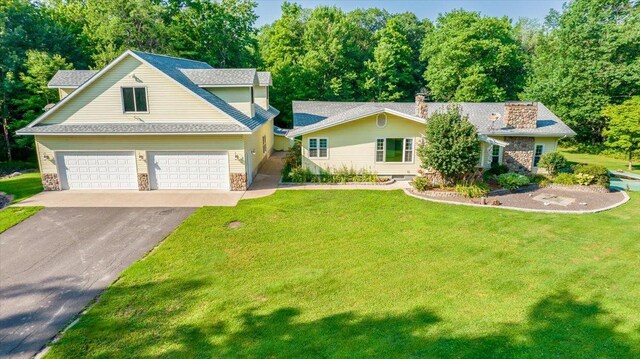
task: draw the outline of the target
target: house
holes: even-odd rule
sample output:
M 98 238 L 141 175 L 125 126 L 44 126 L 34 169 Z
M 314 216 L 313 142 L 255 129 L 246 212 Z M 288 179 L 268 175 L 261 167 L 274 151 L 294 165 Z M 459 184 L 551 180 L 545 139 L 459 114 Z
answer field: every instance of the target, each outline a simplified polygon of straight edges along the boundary
M 422 142 L 426 123 L 429 117 L 438 112 L 446 110 L 450 104 L 429 102 L 425 94 L 418 94 L 414 103 L 385 103 L 297 101 L 293 103 L 294 128 L 286 133 L 289 138 L 301 138 L 303 166 L 315 172 L 343 167 L 368 170 L 378 174 L 402 177 L 417 175 L 421 164 L 416 155 L 416 149 Z M 538 163 L 542 155 L 556 150 L 559 139 L 576 134 L 540 102 L 507 102 L 502 103 L 459 103 L 461 111 L 477 129 L 481 143 L 481 158 L 477 167 L 490 168 L 493 163 L 506 165 L 511 170 L 523 173 L 530 173 L 538 171 Z
M 136 51 L 126 51 L 100 71 L 75 70 L 58 72 L 50 81 L 49 87 L 59 89 L 60 101 L 17 134 L 33 136 L 45 190 L 106 189 L 148 190 L 159 189 L 194 189 L 245 190 L 251 183 L 261 163 L 270 156 L 274 143 L 274 118 L 279 112 L 269 104 L 270 73 L 250 69 L 214 69 L 207 63 Z

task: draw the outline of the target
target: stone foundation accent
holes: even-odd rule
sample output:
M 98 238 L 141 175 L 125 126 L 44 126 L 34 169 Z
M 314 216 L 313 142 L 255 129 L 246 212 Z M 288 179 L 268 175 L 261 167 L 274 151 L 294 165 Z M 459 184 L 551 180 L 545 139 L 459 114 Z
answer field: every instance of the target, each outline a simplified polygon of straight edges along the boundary
M 552 189 L 565 190 L 585 192 L 598 193 L 608 193 L 611 191 L 607 187 L 600 185 L 591 185 L 587 186 L 581 185 L 569 185 L 555 184 L 551 183 L 553 184 L 548 184 L 543 187 L 545 188 Z
M 138 173 L 137 177 L 138 183 L 138 190 L 141 191 L 149 191 L 150 189 L 149 175 L 146 173 Z
M 44 173 L 46 174 L 42 174 L 42 182 L 44 190 L 45 191 L 59 191 L 62 189 L 61 188 L 58 176 L 56 173 Z
M 504 149 L 503 156 L 503 164 L 507 166 L 512 171 L 524 174 L 530 174 L 533 166 L 533 160 L 535 141 L 534 137 L 505 137 L 504 141 L 509 143 Z
M 537 103 L 533 102 L 507 102 L 505 105 L 504 124 L 508 128 L 529 129 L 537 127 Z
M 231 191 L 243 191 L 247 190 L 247 178 L 246 174 L 242 173 L 231 173 L 230 177 L 231 183 Z

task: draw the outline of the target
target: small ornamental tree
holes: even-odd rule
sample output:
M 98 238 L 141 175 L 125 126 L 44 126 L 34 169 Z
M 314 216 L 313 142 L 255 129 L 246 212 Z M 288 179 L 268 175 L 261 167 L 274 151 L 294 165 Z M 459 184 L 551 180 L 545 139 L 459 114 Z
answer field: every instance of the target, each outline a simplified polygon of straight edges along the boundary
M 628 160 L 628 169 L 632 171 L 632 165 L 634 154 L 640 153 L 640 96 L 636 96 L 618 105 L 612 105 L 605 107 L 602 111 L 602 115 L 609 119 L 608 125 L 603 132 L 603 136 L 606 138 L 605 145 L 615 150 L 625 153 Z
M 474 170 L 480 159 L 480 143 L 475 126 L 470 123 L 467 117 L 462 115 L 458 106 L 450 106 L 446 112 L 434 114 L 427 122 L 425 134 L 425 142 L 418 148 L 418 155 L 421 159 L 423 168 L 437 170 L 448 183 L 453 183 L 463 179 Z

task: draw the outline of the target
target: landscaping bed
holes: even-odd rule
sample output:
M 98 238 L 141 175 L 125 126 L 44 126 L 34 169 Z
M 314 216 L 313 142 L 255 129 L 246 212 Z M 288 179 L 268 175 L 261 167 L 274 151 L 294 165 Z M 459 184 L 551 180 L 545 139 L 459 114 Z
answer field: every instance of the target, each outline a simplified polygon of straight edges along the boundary
M 464 204 L 483 205 L 487 207 L 506 207 L 526 210 L 549 211 L 557 211 L 562 212 L 566 211 L 579 212 L 604 210 L 625 203 L 627 196 L 622 192 L 595 192 L 579 191 L 557 188 L 531 186 L 527 189 L 512 191 L 507 191 L 499 190 L 490 192 L 484 199 L 480 198 L 466 198 L 453 192 L 454 195 L 449 196 L 435 195 L 431 192 L 423 192 L 412 189 L 408 189 L 409 193 L 422 198 L 455 203 Z M 570 203 L 563 205 L 554 203 L 558 199 L 569 199 Z M 549 200 L 543 200 L 544 196 L 548 196 Z

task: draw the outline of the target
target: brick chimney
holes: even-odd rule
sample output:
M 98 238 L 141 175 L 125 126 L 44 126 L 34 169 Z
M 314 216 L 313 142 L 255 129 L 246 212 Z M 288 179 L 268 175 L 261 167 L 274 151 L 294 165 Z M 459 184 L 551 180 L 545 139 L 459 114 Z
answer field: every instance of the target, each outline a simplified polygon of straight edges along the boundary
M 538 106 L 537 102 L 506 102 L 505 105 L 504 119 L 503 120 L 505 127 L 510 128 L 526 129 L 537 128 L 537 118 Z
M 428 94 L 426 93 L 417 93 L 415 97 L 415 116 L 420 118 L 427 119 L 428 115 L 428 107 L 427 103 L 428 99 Z

